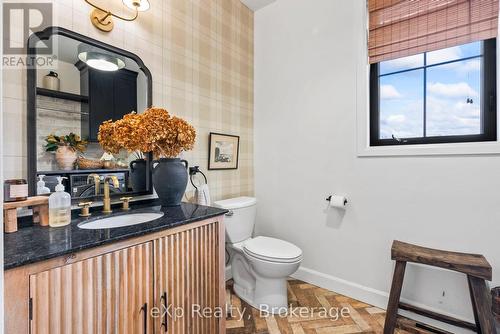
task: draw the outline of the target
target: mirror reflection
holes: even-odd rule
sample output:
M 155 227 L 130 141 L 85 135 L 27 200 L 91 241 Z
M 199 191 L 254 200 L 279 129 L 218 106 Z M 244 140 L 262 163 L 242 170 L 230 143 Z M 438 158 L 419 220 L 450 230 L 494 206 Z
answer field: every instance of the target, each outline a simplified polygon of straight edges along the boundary
M 148 157 L 140 153 L 122 151 L 118 154 L 105 153 L 98 142 L 99 125 L 108 120 L 116 120 L 131 112 L 143 112 L 149 105 L 149 72 L 127 53 L 112 52 L 113 48 L 96 46 L 92 39 L 87 41 L 64 35 L 55 34 L 48 37 L 52 43 L 56 60 L 50 68 L 38 68 L 35 72 L 36 81 L 35 98 L 36 139 L 29 144 L 36 146 L 36 160 L 36 171 L 32 179 L 36 181 L 36 193 L 41 194 L 54 191 L 58 182 L 56 177 L 64 177 L 63 182 L 68 193 L 75 199 L 99 197 L 109 190 L 111 195 L 151 193 Z

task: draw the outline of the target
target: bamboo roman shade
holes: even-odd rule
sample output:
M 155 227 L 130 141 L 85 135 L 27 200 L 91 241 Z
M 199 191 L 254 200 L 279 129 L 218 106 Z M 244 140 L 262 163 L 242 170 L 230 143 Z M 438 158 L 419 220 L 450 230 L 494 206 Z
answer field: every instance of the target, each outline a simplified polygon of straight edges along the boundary
M 474 41 L 497 37 L 498 13 L 498 0 L 368 0 L 369 20 L 369 38 L 368 47 L 370 64 L 386 60 L 408 56 L 424 52 L 458 45 Z

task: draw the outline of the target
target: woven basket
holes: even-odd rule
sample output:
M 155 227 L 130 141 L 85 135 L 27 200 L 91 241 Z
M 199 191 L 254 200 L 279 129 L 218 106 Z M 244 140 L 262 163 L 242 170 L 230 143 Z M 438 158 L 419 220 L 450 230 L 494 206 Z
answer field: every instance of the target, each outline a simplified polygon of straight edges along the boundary
M 78 167 L 81 169 L 101 169 L 103 166 L 102 161 L 98 160 L 94 160 L 81 157 L 79 157 L 77 161 Z

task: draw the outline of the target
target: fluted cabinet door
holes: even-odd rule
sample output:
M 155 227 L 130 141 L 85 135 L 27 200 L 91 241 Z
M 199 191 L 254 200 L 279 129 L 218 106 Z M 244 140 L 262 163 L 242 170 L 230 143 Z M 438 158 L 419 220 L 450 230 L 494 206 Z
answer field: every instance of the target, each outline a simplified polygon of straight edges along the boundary
M 153 333 L 153 318 L 149 316 L 153 301 L 153 242 L 143 244 L 109 253 L 38 273 L 30 276 L 30 294 L 32 311 L 31 334 L 98 334 L 103 333 L 132 334 Z
M 215 222 L 155 240 L 155 256 L 156 290 L 155 297 L 156 305 L 165 311 L 162 317 L 159 317 L 155 323 L 155 333 L 194 334 L 222 334 L 219 327 L 220 323 L 218 316 L 224 316 L 220 308 L 220 280 L 225 280 L 220 274 L 219 223 Z M 202 312 L 208 312 L 201 316 Z

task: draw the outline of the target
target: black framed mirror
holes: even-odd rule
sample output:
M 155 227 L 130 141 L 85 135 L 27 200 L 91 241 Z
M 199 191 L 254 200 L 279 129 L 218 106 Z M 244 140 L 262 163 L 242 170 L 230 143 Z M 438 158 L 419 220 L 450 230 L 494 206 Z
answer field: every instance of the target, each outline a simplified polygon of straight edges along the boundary
M 31 196 L 54 191 L 59 176 L 65 177 L 63 183 L 75 202 L 79 200 L 97 200 L 104 195 L 104 182 L 109 184 L 110 193 L 112 197 L 152 194 L 153 190 L 151 179 L 151 154 L 121 151 L 117 155 L 104 152 L 98 142 L 99 125 L 108 120 L 116 120 L 133 111 L 141 113 L 147 108 L 152 106 L 152 74 L 138 55 L 60 27 L 49 27 L 42 31 L 32 34 L 28 41 L 28 57 L 35 60 L 40 49 L 51 44 L 53 61 L 42 66 L 27 68 L 27 155 L 29 192 Z M 45 183 L 45 188 L 37 183 L 41 178 Z

